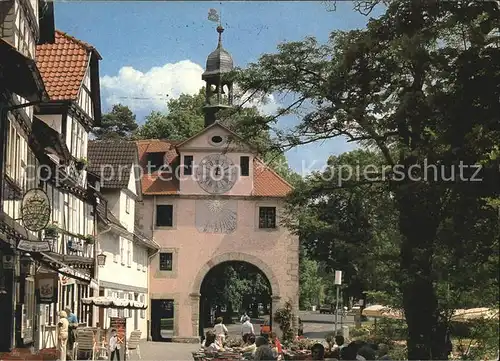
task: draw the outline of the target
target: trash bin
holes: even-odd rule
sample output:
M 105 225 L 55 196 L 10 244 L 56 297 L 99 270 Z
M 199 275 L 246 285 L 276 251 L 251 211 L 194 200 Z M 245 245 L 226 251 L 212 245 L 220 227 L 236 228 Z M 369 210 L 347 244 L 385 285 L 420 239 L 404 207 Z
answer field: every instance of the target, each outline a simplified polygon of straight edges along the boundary
M 312 307 L 312 311 L 315 312 L 316 311 L 316 307 L 314 304 Z

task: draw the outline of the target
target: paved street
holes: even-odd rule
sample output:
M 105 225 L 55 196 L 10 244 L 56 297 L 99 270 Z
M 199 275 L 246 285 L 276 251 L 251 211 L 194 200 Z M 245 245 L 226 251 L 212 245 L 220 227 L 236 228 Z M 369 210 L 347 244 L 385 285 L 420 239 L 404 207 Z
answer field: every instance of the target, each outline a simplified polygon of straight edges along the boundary
M 197 344 L 174 343 L 168 342 L 147 342 L 145 341 L 140 344 L 140 352 L 142 357 L 142 361 L 163 360 L 193 361 L 192 352 L 197 350 L 201 347 Z M 134 352 L 129 359 L 133 361 L 139 360 L 136 354 Z
M 300 311 L 299 316 L 303 322 L 304 336 L 309 338 L 318 339 L 323 339 L 330 332 L 334 330 L 334 320 L 335 316 L 330 314 L 320 314 L 319 312 L 305 311 Z M 238 322 L 234 324 L 226 325 L 228 329 L 230 338 L 239 337 L 241 333 L 241 326 Z M 264 318 L 258 320 L 252 319 L 253 324 L 254 322 L 255 333 L 259 335 L 260 329 L 260 325 L 264 320 Z M 348 316 L 343 319 L 342 324 L 346 325 L 353 324 L 354 320 L 352 316 Z M 206 327 L 205 332 L 211 329 Z M 339 317 L 339 328 L 341 322 Z

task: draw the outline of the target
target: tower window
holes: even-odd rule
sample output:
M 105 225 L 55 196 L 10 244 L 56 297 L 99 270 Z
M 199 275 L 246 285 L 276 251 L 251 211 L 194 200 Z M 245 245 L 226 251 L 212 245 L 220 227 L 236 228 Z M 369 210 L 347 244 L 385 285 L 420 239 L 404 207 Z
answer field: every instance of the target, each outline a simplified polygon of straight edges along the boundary
M 187 156 L 184 156 L 184 175 L 192 175 L 193 165 L 193 156 L 189 155 L 185 155 Z
M 171 205 L 157 205 L 156 210 L 156 226 L 159 227 L 172 227 L 173 225 L 173 206 Z
M 211 139 L 212 142 L 216 144 L 218 144 L 222 142 L 223 140 L 221 136 L 213 136 Z
M 241 156 L 240 159 L 240 170 L 241 176 L 249 176 L 249 156 Z
M 164 164 L 165 152 L 156 152 L 152 153 L 147 153 L 147 165 L 149 170 L 154 171 L 160 169 Z

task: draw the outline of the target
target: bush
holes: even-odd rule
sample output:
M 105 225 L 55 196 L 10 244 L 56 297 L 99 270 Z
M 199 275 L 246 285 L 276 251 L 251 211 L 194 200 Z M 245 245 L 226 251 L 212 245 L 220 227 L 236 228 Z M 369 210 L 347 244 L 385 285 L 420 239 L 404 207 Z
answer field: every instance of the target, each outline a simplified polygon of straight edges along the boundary
M 291 302 L 287 301 L 283 308 L 277 310 L 274 315 L 273 320 L 278 323 L 283 335 L 282 339 L 283 343 L 288 343 L 292 342 L 294 338 L 293 325 L 293 320 L 294 316 L 292 310 L 293 310 Z

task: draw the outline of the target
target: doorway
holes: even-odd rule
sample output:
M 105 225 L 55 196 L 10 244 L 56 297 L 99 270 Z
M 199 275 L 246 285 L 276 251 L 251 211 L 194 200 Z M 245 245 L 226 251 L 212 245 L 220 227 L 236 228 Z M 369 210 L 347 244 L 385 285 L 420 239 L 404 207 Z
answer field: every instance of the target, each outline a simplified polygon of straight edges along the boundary
M 175 336 L 174 323 L 175 314 L 174 303 L 174 299 L 160 299 L 158 300 L 151 300 L 151 334 L 153 341 L 164 341 L 162 342 L 172 341 L 173 336 Z

